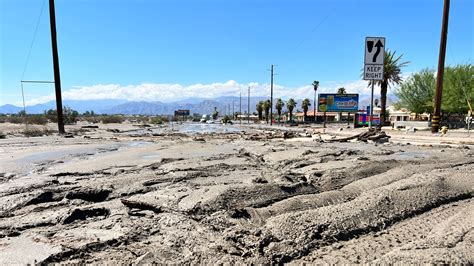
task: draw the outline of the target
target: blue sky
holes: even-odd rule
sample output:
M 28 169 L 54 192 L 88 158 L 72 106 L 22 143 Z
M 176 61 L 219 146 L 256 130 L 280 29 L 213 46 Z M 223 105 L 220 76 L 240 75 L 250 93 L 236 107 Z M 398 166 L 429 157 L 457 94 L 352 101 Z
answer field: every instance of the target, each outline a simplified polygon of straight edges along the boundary
M 123 98 L 133 100 L 160 100 L 167 101 L 190 97 L 209 97 L 225 95 L 238 95 L 239 91 L 251 85 L 255 95 L 268 95 L 269 71 L 270 65 L 275 64 L 276 95 L 283 97 L 312 97 L 310 83 L 316 79 L 321 81 L 321 91 L 332 91 L 343 85 L 350 92 L 367 93 L 366 82 L 359 79 L 363 64 L 364 42 L 365 36 L 385 36 L 387 47 L 403 54 L 405 59 L 411 62 L 403 71 L 409 73 L 428 67 L 433 69 L 437 66 L 443 0 L 437 0 L 234 0 L 56 0 L 57 29 L 63 93 L 66 99 Z M 42 5 L 44 0 L 0 0 L 0 72 L 1 104 L 21 102 L 20 82 Z M 472 63 L 474 56 L 474 0 L 451 0 L 446 64 Z M 53 80 L 50 38 L 48 4 L 46 0 L 27 68 L 23 80 Z M 25 86 L 27 102 L 31 104 L 54 99 L 52 85 L 30 85 Z

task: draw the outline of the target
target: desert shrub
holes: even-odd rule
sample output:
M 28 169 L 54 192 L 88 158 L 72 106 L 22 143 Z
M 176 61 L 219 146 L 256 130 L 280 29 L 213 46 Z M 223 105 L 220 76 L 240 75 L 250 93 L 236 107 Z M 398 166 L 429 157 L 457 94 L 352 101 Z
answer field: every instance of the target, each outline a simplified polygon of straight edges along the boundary
M 30 128 L 22 132 L 25 136 L 30 137 L 37 137 L 46 135 L 51 135 L 54 131 L 51 130 L 45 127 L 46 128 L 41 129 L 37 128 Z
M 120 116 L 114 115 L 110 116 L 106 115 L 108 116 L 102 116 L 101 119 L 102 123 L 106 124 L 111 123 L 122 123 L 124 119 L 122 116 Z
M 29 115 L 28 117 L 27 115 L 27 120 L 28 124 L 46 125 L 48 121 L 46 117 L 42 115 Z
M 150 122 L 153 124 L 162 124 L 163 122 L 161 117 L 157 116 L 156 117 L 152 117 Z
M 6 121 L 10 123 L 16 124 L 20 124 L 24 122 L 24 119 L 22 117 L 16 116 L 12 116 L 8 117 Z
M 232 122 L 230 116 L 226 115 L 225 115 L 222 120 L 222 123 L 226 124 L 228 123 L 232 124 Z
M 137 120 L 137 122 L 144 123 L 148 123 L 150 119 L 148 118 L 150 117 L 144 116 L 137 116 L 139 117 L 134 117 L 132 118 Z
M 94 116 L 91 116 L 87 117 L 82 117 L 81 120 L 84 121 L 91 123 L 98 123 L 102 120 L 100 119 L 102 118 Z

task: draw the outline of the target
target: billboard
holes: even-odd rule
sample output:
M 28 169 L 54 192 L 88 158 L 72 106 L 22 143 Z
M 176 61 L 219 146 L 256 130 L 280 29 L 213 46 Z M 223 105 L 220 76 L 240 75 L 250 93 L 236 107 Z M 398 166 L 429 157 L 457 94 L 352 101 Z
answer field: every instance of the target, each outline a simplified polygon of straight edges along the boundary
M 318 95 L 318 111 L 323 112 L 358 112 L 358 106 L 359 94 L 348 94 L 322 93 Z
M 175 116 L 189 116 L 190 114 L 190 110 L 175 110 L 174 113 Z

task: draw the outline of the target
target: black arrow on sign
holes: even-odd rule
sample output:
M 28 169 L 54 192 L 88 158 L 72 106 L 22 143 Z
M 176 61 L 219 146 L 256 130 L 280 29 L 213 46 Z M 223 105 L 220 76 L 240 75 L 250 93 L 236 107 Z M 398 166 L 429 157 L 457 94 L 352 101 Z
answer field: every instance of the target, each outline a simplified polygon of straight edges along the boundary
M 377 57 L 379 54 L 381 50 L 381 49 L 383 46 L 382 41 L 381 43 L 380 38 L 377 43 L 376 42 L 375 47 L 377 47 L 377 49 L 373 57 L 373 62 L 376 62 Z

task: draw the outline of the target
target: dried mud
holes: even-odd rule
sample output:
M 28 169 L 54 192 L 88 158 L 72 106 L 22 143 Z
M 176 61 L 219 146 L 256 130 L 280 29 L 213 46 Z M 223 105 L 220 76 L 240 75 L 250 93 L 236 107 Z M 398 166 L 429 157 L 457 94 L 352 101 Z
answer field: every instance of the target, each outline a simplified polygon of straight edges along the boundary
M 5 155 L 0 180 L 0 263 L 127 263 L 138 264 L 161 263 L 431 263 L 474 263 L 474 154 L 469 146 L 440 148 L 390 143 L 324 143 L 318 137 L 287 140 L 302 134 L 248 129 L 247 132 L 210 133 L 204 134 L 175 132 L 161 133 L 113 133 L 113 137 L 101 138 L 100 134 L 82 138 L 28 141 L 10 140 L 0 143 Z

